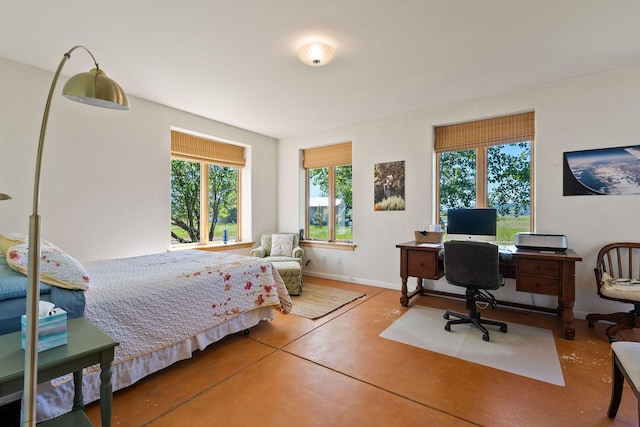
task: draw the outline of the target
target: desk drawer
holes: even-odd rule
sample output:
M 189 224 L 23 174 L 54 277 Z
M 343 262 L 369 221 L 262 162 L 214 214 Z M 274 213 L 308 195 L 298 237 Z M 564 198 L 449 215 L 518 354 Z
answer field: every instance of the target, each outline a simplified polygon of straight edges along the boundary
M 407 256 L 408 275 L 410 276 L 431 279 L 438 279 L 438 259 L 437 252 L 415 251 L 408 251 Z
M 518 275 L 516 281 L 516 290 L 518 291 L 557 296 L 561 295 L 561 280 L 559 279 L 546 278 L 538 276 L 528 276 Z
M 532 275 L 553 278 L 560 278 L 561 274 L 561 262 L 559 261 L 524 259 L 518 259 L 517 262 L 516 272 L 517 276 L 523 275 Z

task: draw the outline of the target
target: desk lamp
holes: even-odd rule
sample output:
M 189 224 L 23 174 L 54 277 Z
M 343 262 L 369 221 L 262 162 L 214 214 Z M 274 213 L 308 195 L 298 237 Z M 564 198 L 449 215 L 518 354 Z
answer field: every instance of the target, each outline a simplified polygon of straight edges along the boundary
M 40 271 L 41 255 L 40 251 L 41 227 L 40 217 L 38 213 L 40 176 L 45 134 L 52 97 L 61 71 L 72 52 L 79 48 L 85 50 L 91 57 L 95 65 L 94 69 L 71 77 L 64 86 L 62 93 L 66 98 L 79 102 L 105 108 L 125 110 L 129 108 L 127 96 L 119 85 L 107 77 L 99 67 L 92 53 L 85 46 L 75 46 L 64 54 L 54 76 L 46 103 L 41 128 L 36 163 L 33 198 L 33 211 L 29 223 L 29 252 L 27 282 L 27 295 L 25 345 L 24 388 L 23 393 L 23 426 L 35 426 L 37 382 L 38 366 L 37 362 L 38 354 L 37 350 L 38 332 L 38 309 L 40 290 Z

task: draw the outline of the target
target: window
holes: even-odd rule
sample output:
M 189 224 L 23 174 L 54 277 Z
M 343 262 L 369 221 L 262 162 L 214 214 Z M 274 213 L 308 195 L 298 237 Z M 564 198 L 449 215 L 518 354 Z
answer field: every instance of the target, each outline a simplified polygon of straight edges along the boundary
M 314 240 L 345 242 L 352 242 L 353 238 L 352 199 L 352 187 L 351 142 L 304 150 L 304 161 L 306 188 L 306 218 L 305 235 L 307 239 Z
M 527 232 L 533 230 L 534 219 L 533 198 L 533 145 L 535 129 L 535 114 L 531 112 L 472 122 L 436 127 L 435 137 L 437 187 L 437 219 L 442 225 L 446 224 L 446 212 L 448 208 L 473 208 L 494 207 L 498 210 L 497 244 L 513 244 L 516 232 Z
M 175 131 L 171 131 L 171 239 L 173 244 L 222 242 L 225 237 L 230 241 L 241 241 L 240 217 L 241 218 L 240 194 L 242 169 L 245 163 L 244 147 L 206 139 Z

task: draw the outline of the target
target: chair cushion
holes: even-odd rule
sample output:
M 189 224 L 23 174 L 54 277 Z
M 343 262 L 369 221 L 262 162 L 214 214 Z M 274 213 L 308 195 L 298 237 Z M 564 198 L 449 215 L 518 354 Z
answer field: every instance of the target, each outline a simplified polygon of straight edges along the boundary
M 271 262 L 288 262 L 292 261 L 298 263 L 300 266 L 300 259 L 298 258 L 289 257 L 285 256 L 266 256 L 268 257 L 264 257 L 264 261 Z
M 272 234 L 272 242 L 270 256 L 285 256 L 290 257 L 292 256 L 293 242 L 293 234 Z
M 611 344 L 612 350 L 616 355 L 622 365 L 629 376 L 628 380 L 633 383 L 637 388 L 640 384 L 640 342 L 616 341 Z
M 602 286 L 600 290 L 601 294 L 607 297 L 612 298 L 625 300 L 640 301 L 640 284 L 637 283 L 637 280 L 629 279 L 619 279 L 613 278 L 606 273 L 604 273 L 602 277 Z

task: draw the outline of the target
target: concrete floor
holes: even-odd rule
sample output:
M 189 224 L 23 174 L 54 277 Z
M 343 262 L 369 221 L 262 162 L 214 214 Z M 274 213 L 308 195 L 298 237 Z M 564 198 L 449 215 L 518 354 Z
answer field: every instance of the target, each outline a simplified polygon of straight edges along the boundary
M 232 335 L 181 362 L 114 394 L 113 426 L 410 426 L 638 426 L 636 398 L 626 385 L 621 406 L 615 421 L 607 418 L 611 384 L 610 346 L 604 334 L 604 323 L 590 330 L 585 321 L 577 320 L 575 341 L 562 340 L 560 323 L 554 316 L 502 309 L 495 310 L 490 317 L 553 330 L 566 385 L 560 387 L 380 338 L 379 334 L 406 311 L 399 303 L 399 291 L 307 277 L 307 282 L 366 292 L 367 296 L 317 320 L 278 313 L 275 320 L 255 326 L 248 336 Z M 463 301 L 422 296 L 413 299 L 410 303 L 465 312 Z M 86 408 L 93 425 L 100 425 L 99 404 L 93 403 Z

